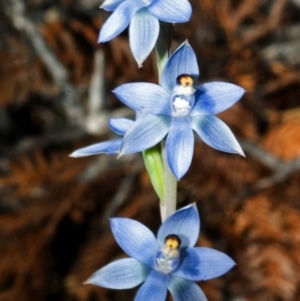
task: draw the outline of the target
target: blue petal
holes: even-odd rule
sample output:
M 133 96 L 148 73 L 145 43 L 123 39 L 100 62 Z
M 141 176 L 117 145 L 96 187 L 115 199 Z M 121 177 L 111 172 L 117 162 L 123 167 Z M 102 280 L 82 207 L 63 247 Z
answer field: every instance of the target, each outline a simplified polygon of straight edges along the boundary
M 117 139 L 115 140 L 107 141 L 99 143 L 94 144 L 83 148 L 81 148 L 75 151 L 68 156 L 76 158 L 79 157 L 83 157 L 98 154 L 104 153 L 109 154 L 115 154 L 119 153 L 121 147 L 122 141 L 122 139 Z
M 210 146 L 218 150 L 230 153 L 237 153 L 243 156 L 245 156 L 239 144 L 231 131 L 227 125 L 221 120 L 217 117 L 212 115 L 204 115 L 202 116 L 194 116 L 190 117 L 192 125 L 192 127 L 197 133 L 204 142 Z
M 197 208 L 195 204 L 184 207 L 177 211 L 168 217 L 165 221 L 161 226 L 158 232 L 157 239 L 159 245 L 162 246 L 164 243 L 166 236 L 170 234 L 174 234 L 180 237 L 181 241 L 181 247 L 191 247 L 195 245 L 197 241 L 199 236 L 200 226 L 200 221 L 199 214 Z
M 161 114 L 170 115 L 171 113 L 170 96 L 168 92 L 160 86 L 155 84 L 149 83 L 142 83 L 134 83 L 124 84 L 118 87 L 113 91 L 120 100 L 126 105 L 137 111 L 144 113 L 155 114 Z
M 119 5 L 123 2 L 127 0 L 107 0 L 99 7 L 107 11 L 112 11 L 116 10 Z
M 149 12 L 159 19 L 159 20 L 171 23 L 181 23 L 189 21 L 192 13 L 192 8 L 190 3 L 186 0 L 154 0 L 148 7 Z
M 168 132 L 171 118 L 167 116 L 161 115 L 144 115 L 143 117 L 139 117 L 131 128 L 125 134 L 121 148 L 120 155 L 138 152 L 142 151 L 151 147 L 155 145 L 161 141 L 165 137 Z
M 194 136 L 192 128 L 190 122 L 189 118 L 173 117 L 169 132 L 167 137 L 166 144 L 166 149 L 168 164 L 172 172 L 178 180 L 186 173 L 190 166 L 192 160 L 194 148 Z
M 111 222 L 111 229 L 116 240 L 122 249 L 131 257 L 151 267 L 154 265 L 154 256 L 157 252 L 158 246 L 156 239 L 151 231 L 146 227 L 142 224 L 134 220 L 126 218 L 114 218 L 110 220 Z
M 141 0 L 126 0 L 120 4 L 112 14 L 107 20 L 102 27 L 99 34 L 98 43 L 106 42 L 112 39 L 125 30 L 128 25 L 136 12 L 146 4 Z
M 139 289 L 135 298 L 134 301 L 165 301 L 166 299 L 167 293 L 167 289 L 169 282 L 169 276 L 165 274 L 160 273 L 154 270 L 153 270 L 143 285 Z
M 151 269 L 145 265 L 131 258 L 125 258 L 111 263 L 105 266 L 93 274 L 85 283 L 92 284 L 107 288 L 118 289 L 127 289 L 132 288 L 138 285 L 144 281 L 147 277 L 151 271 Z
M 187 279 L 196 281 L 207 280 L 218 277 L 224 274 L 232 268 L 236 264 L 230 257 L 223 253 L 213 249 L 207 248 L 202 248 L 198 247 L 196 248 L 188 248 L 185 252 L 183 261 L 179 268 L 172 273 L 173 275 Z
M 205 295 L 198 285 L 196 283 L 186 280 L 182 278 L 171 276 L 169 287 L 168 287 L 170 291 L 174 301 L 207 301 L 207 299 Z
M 203 84 L 197 87 L 196 94 L 196 99 L 195 104 L 192 110 L 191 115 L 197 115 L 202 114 L 206 115 L 219 113 L 229 108 L 242 97 L 245 92 L 243 88 L 233 84 L 222 82 L 212 82 Z
M 131 119 L 121 118 L 111 118 L 108 123 L 109 127 L 116 133 L 120 135 L 125 135 L 125 134 L 130 127 L 134 124 L 134 121 L 130 120 Z
M 148 13 L 147 8 L 142 8 L 135 14 L 131 21 L 129 29 L 129 35 L 130 47 L 134 57 L 140 68 L 143 62 L 147 58 L 154 47 L 158 37 L 159 31 L 159 22 L 156 17 Z
M 162 74 L 161 83 L 164 88 L 170 92 L 175 86 L 177 82 L 176 80 L 179 75 L 186 74 L 191 76 L 194 78 L 194 82 L 197 83 L 199 74 L 199 70 L 196 56 L 192 48 L 186 40 L 180 47 L 178 47 L 177 49 L 169 58 L 165 67 Z

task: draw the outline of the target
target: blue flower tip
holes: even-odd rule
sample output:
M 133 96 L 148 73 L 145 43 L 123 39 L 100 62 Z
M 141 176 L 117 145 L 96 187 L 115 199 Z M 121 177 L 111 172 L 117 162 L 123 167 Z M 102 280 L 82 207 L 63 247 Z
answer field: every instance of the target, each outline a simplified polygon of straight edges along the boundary
M 121 87 L 122 89 L 123 85 L 120 86 L 115 88 L 111 91 L 111 92 L 115 94 L 118 94 Z M 122 91 L 122 90 L 121 89 L 121 91 Z
M 69 157 L 74 158 L 82 157 L 82 155 L 79 155 L 81 154 L 77 151 L 75 151 L 68 155 Z
M 110 227 L 112 230 L 116 228 L 118 223 L 118 218 L 111 218 L 109 219 L 110 225 Z
M 179 175 L 178 173 L 172 170 L 173 175 L 174 175 L 178 182 L 179 180 L 180 182 L 180 179 L 185 175 L 183 174 Z
M 110 39 L 106 37 L 107 38 L 103 37 L 102 31 L 101 29 L 99 35 L 98 39 L 98 43 L 104 43 L 110 40 Z
M 118 159 L 125 154 L 127 153 L 124 151 L 124 145 L 122 145 L 118 155 L 117 158 Z
M 241 97 L 247 92 L 244 88 L 240 87 L 241 91 Z
M 88 281 L 90 280 L 88 279 L 82 283 L 83 285 L 90 284 L 92 283 Z
M 178 210 L 186 210 L 191 209 L 198 212 L 197 206 L 195 202 L 193 203 L 188 205 L 184 207 L 183 207 L 180 209 Z
M 115 225 L 115 218 L 109 218 L 110 225 L 113 226 L 114 223 Z
M 240 148 L 241 149 L 237 150 L 238 154 L 241 155 L 241 156 L 246 158 L 246 156 L 242 149 Z
M 231 264 L 228 268 L 228 271 L 235 267 L 236 265 L 237 267 L 237 263 L 236 262 L 232 260 Z

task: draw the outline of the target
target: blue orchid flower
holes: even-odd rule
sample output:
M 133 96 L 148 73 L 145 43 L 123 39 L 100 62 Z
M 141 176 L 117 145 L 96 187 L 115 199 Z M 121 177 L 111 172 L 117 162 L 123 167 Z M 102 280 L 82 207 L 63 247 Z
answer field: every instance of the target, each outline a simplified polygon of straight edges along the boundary
M 115 218 L 111 219 L 111 229 L 116 240 L 121 247 L 131 258 L 126 258 L 115 261 L 105 266 L 93 274 L 85 283 L 92 284 L 107 288 L 118 289 L 128 289 L 144 283 L 139 289 L 134 301 L 165 301 L 168 289 L 171 293 L 174 301 L 207 301 L 206 297 L 195 281 L 208 280 L 222 275 L 232 268 L 235 264 L 233 260 L 225 254 L 214 249 L 201 247 L 194 247 L 198 239 L 200 228 L 200 221 L 198 211 L 196 205 L 190 205 L 177 211 L 167 218 L 160 227 L 158 232 L 157 239 L 149 229 L 142 224 L 134 220 L 126 218 Z
M 82 148 L 78 149 L 69 155 L 71 157 L 83 157 L 102 153 L 111 154 L 118 154 L 120 150 L 122 142 L 121 138 L 115 140 L 100 142 L 102 143 L 98 143 Z M 134 123 L 134 121 L 124 118 L 113 118 L 109 120 L 108 125 L 116 134 L 124 136 L 126 132 Z
M 191 18 L 192 9 L 188 0 L 106 0 L 101 7 L 102 8 L 108 11 L 114 11 L 108 19 L 103 25 L 99 34 L 98 42 L 106 42 L 112 39 L 121 33 L 130 23 L 129 32 L 129 37 L 130 47 L 135 58 L 140 67 L 154 47 L 158 37 L 160 28 L 159 24 L 159 20 L 170 23 L 179 23 L 186 22 Z
M 222 82 L 214 82 L 202 84 L 195 88 L 194 83 L 198 82 L 199 70 L 195 54 L 189 43 L 185 42 L 170 56 L 163 71 L 161 79 L 161 86 L 149 83 L 132 83 L 121 85 L 113 91 L 122 102 L 136 111 L 145 114 L 144 118 L 137 119 L 124 136 L 121 148 L 120 155 L 142 151 L 155 145 L 166 137 L 166 154 L 169 167 L 178 180 L 186 173 L 191 163 L 194 149 L 194 140 L 193 129 L 204 142 L 215 149 L 230 153 L 237 153 L 244 156 L 242 149 L 227 125 L 214 115 L 227 109 L 240 99 L 245 92 L 243 88 L 233 84 Z

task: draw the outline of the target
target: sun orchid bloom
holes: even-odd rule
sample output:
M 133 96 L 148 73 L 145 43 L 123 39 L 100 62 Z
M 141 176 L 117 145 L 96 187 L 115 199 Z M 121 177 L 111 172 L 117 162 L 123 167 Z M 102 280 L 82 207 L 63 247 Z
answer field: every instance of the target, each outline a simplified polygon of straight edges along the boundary
M 131 51 L 139 66 L 141 66 L 143 62 L 148 56 L 154 47 L 158 37 L 160 28 L 159 20 L 170 23 L 180 23 L 189 21 L 192 11 L 191 5 L 188 0 L 106 0 L 100 7 L 108 11 L 113 11 L 112 15 L 111 15 L 101 28 L 98 40 L 99 43 L 106 42 L 112 39 L 124 31 L 129 24 L 129 39 Z
M 171 293 L 174 301 L 207 301 L 206 297 L 200 288 L 194 281 L 208 280 L 222 275 L 232 268 L 235 264 L 233 260 L 225 254 L 214 249 L 203 247 L 194 247 L 198 239 L 200 228 L 200 221 L 197 208 L 194 204 L 181 209 L 170 215 L 160 227 L 156 238 L 150 230 L 142 224 L 134 220 L 126 218 L 112 218 L 110 222 L 113 234 L 120 247 L 132 258 L 126 258 L 115 261 L 105 266 L 93 274 L 85 283 L 92 284 L 107 288 L 116 289 L 128 289 L 142 284 L 137 293 L 134 301 L 165 301 L 168 289 Z
M 138 113 L 144 114 L 143 118 L 138 118 L 126 133 L 123 139 L 119 156 L 126 154 L 142 151 L 155 145 L 166 137 L 166 151 L 167 159 L 170 169 L 178 180 L 186 173 L 191 163 L 194 150 L 194 130 L 206 144 L 218 150 L 230 153 L 237 153 L 244 156 L 242 149 L 227 125 L 214 115 L 227 109 L 240 99 L 245 92 L 243 88 L 233 84 L 222 82 L 213 82 L 197 85 L 199 74 L 199 70 L 195 53 L 189 44 L 185 42 L 170 56 L 162 73 L 161 85 L 149 83 L 129 83 L 120 86 L 113 91 L 122 102 L 133 109 Z

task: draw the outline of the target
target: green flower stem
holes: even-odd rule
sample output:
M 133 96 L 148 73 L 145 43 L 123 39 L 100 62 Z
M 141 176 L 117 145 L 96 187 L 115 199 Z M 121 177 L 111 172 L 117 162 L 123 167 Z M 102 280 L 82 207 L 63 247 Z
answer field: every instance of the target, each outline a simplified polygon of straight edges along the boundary
M 169 23 L 167 23 L 160 21 L 160 32 L 155 48 L 157 60 L 157 64 L 159 79 L 159 84 L 161 80 L 161 75 L 165 65 L 169 57 L 170 53 L 170 48 L 172 39 L 173 31 L 173 25 Z
M 163 141 L 161 145 L 157 145 L 143 152 L 144 163 L 152 184 L 160 200 L 160 208 L 162 223 L 171 214 L 176 211 L 177 185 L 177 180 L 170 170 L 167 162 L 165 150 L 165 144 Z M 155 47 L 157 60 L 157 64 L 159 79 L 160 83 L 162 72 L 169 57 L 171 41 L 172 41 L 173 25 L 165 22 L 160 22 L 160 33 Z
M 176 211 L 177 189 L 177 181 L 176 179 L 170 170 L 167 161 L 165 150 L 165 144 L 166 143 L 162 142 L 162 146 L 164 171 L 164 182 L 165 186 L 164 193 L 164 198 L 160 200 L 160 204 L 161 216 L 162 222 L 171 214 Z M 169 57 L 170 53 L 170 48 L 172 39 L 173 29 L 174 26 L 170 23 L 160 22 L 160 34 L 155 47 L 157 60 L 157 64 L 160 83 L 162 72 Z

